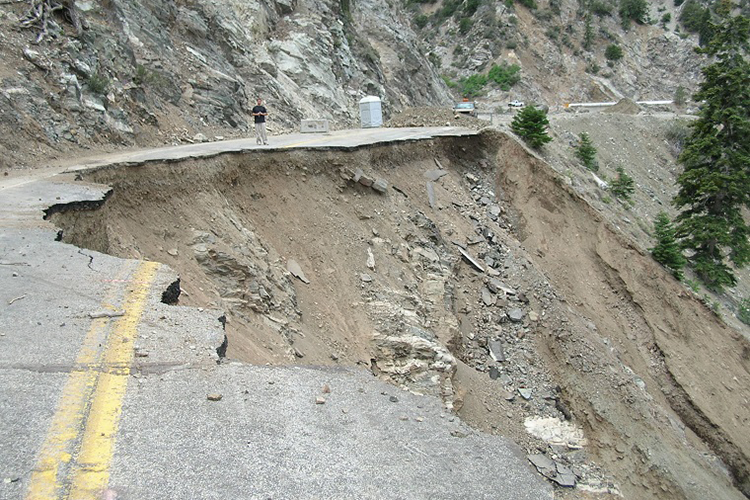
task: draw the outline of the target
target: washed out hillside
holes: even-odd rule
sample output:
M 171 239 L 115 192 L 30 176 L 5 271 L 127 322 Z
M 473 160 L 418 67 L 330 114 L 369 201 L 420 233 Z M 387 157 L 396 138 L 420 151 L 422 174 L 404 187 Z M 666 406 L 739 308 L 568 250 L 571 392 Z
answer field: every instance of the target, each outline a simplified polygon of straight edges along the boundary
M 151 147 L 220 142 L 253 136 L 251 108 L 260 97 L 268 108 L 269 147 L 197 158 L 81 169 L 73 182 L 104 189 L 102 200 L 54 204 L 43 213 L 59 239 L 93 260 L 97 254 L 163 263 L 180 276 L 165 294 L 224 328 L 225 343 L 218 347 L 220 364 L 318 367 L 322 370 L 352 369 L 391 385 L 380 397 L 406 406 L 406 393 L 425 395 L 442 407 L 440 419 L 464 421 L 475 434 L 509 438 L 520 447 L 524 459 L 560 499 L 750 499 L 750 280 L 746 269 L 736 268 L 737 283 L 721 291 L 706 287 L 688 265 L 681 280 L 651 255 L 659 212 L 674 218 L 680 155 L 700 104 L 691 100 L 711 59 L 695 51 L 709 35 L 700 20 L 717 9 L 697 1 L 579 0 L 439 0 L 432 2 L 375 0 L 179 1 L 140 0 L 26 0 L 0 3 L 0 170 L 10 180 L 50 166 L 74 166 L 109 153 Z M 345 148 L 274 147 L 274 139 L 299 131 L 301 119 L 325 119 L 334 131 L 359 128 L 359 100 L 367 96 L 380 97 L 386 128 L 459 127 L 466 133 Z M 550 142 L 533 149 L 513 132 L 513 119 L 532 104 L 548 114 Z M 454 115 L 453 105 L 464 98 L 476 103 L 477 116 Z M 153 354 L 164 341 L 155 331 L 138 343 Z M 611 189 L 628 174 L 633 182 L 622 192 Z M 594 146 L 590 156 L 580 153 L 583 135 Z M 451 440 L 474 439 L 463 431 L 451 431 Z M 734 15 L 748 15 L 746 2 L 734 7 Z M 375 484 L 361 498 L 377 498 Z M 472 473 L 469 460 L 454 467 Z M 0 253 L 0 265 L 14 260 Z M 653 106 L 642 101 L 673 101 Z

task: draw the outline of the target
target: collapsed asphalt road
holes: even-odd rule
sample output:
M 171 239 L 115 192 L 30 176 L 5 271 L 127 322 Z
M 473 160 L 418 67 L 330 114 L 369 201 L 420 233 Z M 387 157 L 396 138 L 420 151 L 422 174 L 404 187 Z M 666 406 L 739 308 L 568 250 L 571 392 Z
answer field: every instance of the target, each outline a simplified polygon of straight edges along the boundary
M 220 310 L 188 308 L 172 305 L 177 275 L 166 266 L 153 262 L 121 259 L 55 241 L 58 231 L 43 219 L 44 210 L 60 204 L 97 204 L 107 196 L 108 188 L 74 181 L 72 176 L 48 171 L 40 178 L 4 183 L 0 196 L 0 450 L 1 499 L 323 498 L 488 498 L 529 499 L 552 498 L 551 488 L 533 471 L 518 447 L 506 440 L 474 431 L 444 409 L 437 398 L 408 394 L 378 380 L 364 370 L 254 366 L 233 362 L 217 363 L 223 351 L 224 335 Z M 413 139 L 432 132 L 405 130 L 379 138 L 369 131 L 367 141 Z M 179 160 L 181 152 L 163 151 L 170 161 Z M 205 145 L 209 155 L 217 154 L 222 145 Z M 158 150 L 133 161 L 161 158 Z M 435 130 L 437 134 L 463 134 L 467 131 Z M 88 165 L 105 166 L 106 160 Z

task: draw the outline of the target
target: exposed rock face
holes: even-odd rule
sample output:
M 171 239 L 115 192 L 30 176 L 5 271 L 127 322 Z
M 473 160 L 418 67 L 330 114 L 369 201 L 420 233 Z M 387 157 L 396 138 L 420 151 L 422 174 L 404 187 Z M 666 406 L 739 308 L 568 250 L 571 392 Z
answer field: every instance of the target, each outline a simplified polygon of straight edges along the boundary
M 358 2 L 342 12 L 342 3 L 331 0 L 238 1 L 232 0 L 190 2 L 182 5 L 162 0 L 113 0 L 106 9 L 89 2 L 78 2 L 87 28 L 79 38 L 59 19 L 57 38 L 32 50 L 26 46 L 33 40 L 31 31 L 19 31 L 17 27 L 25 5 L 2 8 L 14 10 L 0 17 L 0 29 L 11 35 L 2 38 L 4 64 L 0 64 L 0 125 L 6 130 L 22 131 L 44 144 L 69 146 L 105 143 L 145 144 L 191 141 L 197 132 L 235 130 L 239 135 L 249 129 L 249 113 L 257 96 L 265 100 L 270 113 L 269 127 L 274 133 L 298 128 L 300 118 L 327 118 L 340 127 L 356 123 L 359 99 L 368 94 L 381 96 L 385 117 L 407 105 L 446 104 L 451 101 L 443 81 L 418 48 L 416 37 L 406 24 L 399 8 L 380 0 Z M 171 135 L 158 137 L 160 131 Z
M 431 335 L 426 336 L 410 335 L 391 335 L 375 334 L 374 341 L 378 356 L 376 363 L 377 369 L 390 380 L 403 388 L 419 393 L 436 395 L 442 397 L 447 408 L 453 408 L 453 401 L 454 393 L 452 377 L 456 370 L 457 361 L 453 355 Z
M 257 313 L 282 312 L 291 317 L 295 317 L 300 314 L 296 304 L 296 293 L 282 267 L 269 259 L 268 252 L 258 241 L 253 232 L 237 224 L 246 240 L 244 245 L 231 247 L 210 233 L 203 231 L 195 231 L 192 247 L 195 259 L 207 274 L 213 277 L 221 296 L 222 303 L 230 310 L 242 310 L 246 307 Z
M 432 105 L 448 109 L 452 98 L 440 74 L 455 80 L 486 71 L 492 64 L 505 62 L 521 66 L 522 81 L 509 91 L 488 87 L 485 101 L 504 102 L 510 95 L 554 106 L 571 100 L 669 99 L 680 85 L 690 92 L 697 85 L 702 58 L 693 52 L 694 37 L 683 38 L 658 26 L 636 25 L 623 32 L 616 16 L 593 19 L 594 43 L 586 50 L 580 46 L 585 26 L 575 1 L 554 2 L 559 12 L 551 16 L 552 4 L 530 11 L 519 4 L 485 3 L 471 16 L 471 28 L 464 33 L 455 15 L 421 30 L 411 24 L 416 12 L 385 0 L 336 1 L 332 0 L 199 0 L 182 4 L 161 0 L 112 0 L 105 8 L 88 1 L 77 1 L 82 32 L 61 18 L 52 21 L 48 35 L 40 45 L 32 46 L 36 33 L 18 28 L 28 3 L 19 1 L 0 8 L 0 166 L 22 166 L 31 161 L 20 153 L 36 144 L 44 156 L 99 144 L 149 145 L 187 142 L 248 133 L 250 124 L 249 113 L 256 97 L 264 98 L 270 113 L 268 125 L 271 134 L 298 129 L 301 118 L 329 119 L 334 129 L 358 125 L 358 101 L 367 94 L 381 97 L 385 120 L 408 107 Z M 625 57 L 610 67 L 603 55 L 605 46 L 614 41 L 622 47 Z
M 580 2 L 569 0 L 538 1 L 534 10 L 523 7 L 520 3 L 484 2 L 471 17 L 455 16 L 438 23 L 431 22 L 419 32 L 426 39 L 437 42 L 427 48 L 441 64 L 441 70 L 454 81 L 488 70 L 491 65 L 499 63 L 518 64 L 521 69 L 522 80 L 508 91 L 491 85 L 486 88 L 488 100 L 504 106 L 508 99 L 518 99 L 557 107 L 566 102 L 614 100 L 626 97 L 636 100 L 671 99 L 679 86 L 692 91 L 700 79 L 700 69 L 704 59 L 692 50 L 697 43 L 697 36 L 679 33 L 674 22 L 661 26 L 634 23 L 625 31 L 618 15 L 590 15 L 591 42 L 587 45 L 584 41 L 586 11 Z M 669 2 L 652 2 L 650 15 L 655 18 L 667 13 L 676 21 L 680 11 Z M 622 48 L 624 57 L 616 62 L 608 61 L 604 55 L 606 47 L 614 43 Z M 462 18 L 471 20 L 466 30 L 461 29 Z M 422 4 L 423 13 L 429 13 L 431 8 Z M 459 36 L 449 36 L 456 32 L 463 33 Z

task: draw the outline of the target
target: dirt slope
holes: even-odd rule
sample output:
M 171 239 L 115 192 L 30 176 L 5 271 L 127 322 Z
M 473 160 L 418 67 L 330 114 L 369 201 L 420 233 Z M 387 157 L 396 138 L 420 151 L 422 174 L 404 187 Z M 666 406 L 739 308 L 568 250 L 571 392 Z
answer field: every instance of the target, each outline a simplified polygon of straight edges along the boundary
M 750 441 L 745 430 L 750 416 L 743 402 L 734 408 L 737 401 L 746 401 L 749 395 L 746 384 L 750 370 L 748 345 L 742 335 L 724 326 L 709 309 L 701 305 L 647 255 L 635 247 L 620 233 L 604 222 L 601 217 L 570 190 L 563 187 L 544 165 L 518 161 L 527 155 L 514 142 L 506 142 L 502 148 L 506 160 L 498 165 L 501 189 L 519 215 L 518 233 L 523 245 L 537 256 L 536 262 L 546 271 L 578 316 L 592 319 L 594 329 L 618 360 L 637 375 L 639 387 L 644 382 L 647 395 L 666 407 L 670 407 L 688 428 L 684 440 L 690 440 L 690 431 L 695 432 L 726 460 L 747 492 L 749 471 L 746 455 Z M 580 386 L 591 385 L 586 398 L 574 398 L 577 403 L 590 402 L 594 420 L 611 411 L 611 401 L 601 393 L 601 383 L 588 376 L 579 378 Z M 624 438 L 643 424 L 632 414 L 617 426 Z M 577 365 L 564 356 L 550 365 L 555 369 Z M 630 393 L 625 384 L 619 387 L 627 401 L 638 396 Z M 562 353 L 555 341 L 549 348 L 554 356 Z M 655 453 L 655 449 L 640 449 L 645 454 Z M 579 365 L 579 370 L 588 371 L 592 368 Z M 674 415 L 664 414 L 661 418 L 673 419 Z M 600 376 L 606 377 L 606 370 L 600 370 Z
M 732 480 L 747 491 L 750 405 L 750 349 L 743 337 L 727 327 L 589 205 L 548 166 L 503 133 L 487 131 L 475 139 L 451 139 L 341 151 L 264 152 L 224 156 L 207 161 L 100 170 L 84 179 L 111 185 L 114 193 L 98 212 L 72 211 L 53 216 L 68 242 L 122 256 L 155 259 L 177 268 L 182 276 L 182 304 L 220 307 L 227 311 L 228 356 L 255 363 L 334 365 L 359 365 L 405 389 L 441 397 L 447 407 L 478 428 L 512 437 L 531 453 L 544 453 L 577 474 L 578 488 L 558 490 L 559 498 L 643 498 L 742 499 Z M 526 432 L 525 424 L 538 417 L 570 420 L 584 429 L 588 444 L 547 442 Z M 387 193 L 381 194 L 351 177 L 358 167 L 369 178 L 388 181 Z M 474 266 L 462 257 L 459 248 L 476 261 Z M 303 273 L 308 284 L 288 272 Z

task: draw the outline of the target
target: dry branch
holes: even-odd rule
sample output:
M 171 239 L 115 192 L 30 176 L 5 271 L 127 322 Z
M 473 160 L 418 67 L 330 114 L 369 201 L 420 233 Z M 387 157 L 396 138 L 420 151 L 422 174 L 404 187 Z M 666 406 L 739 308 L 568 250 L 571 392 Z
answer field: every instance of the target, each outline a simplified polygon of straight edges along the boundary
M 76 30 L 76 34 L 80 36 L 82 32 L 82 25 L 78 10 L 75 4 L 75 0 L 28 0 L 30 6 L 28 12 L 20 19 L 20 26 L 23 28 L 39 30 L 35 43 L 40 43 L 49 33 L 49 26 L 52 14 L 59 11 L 63 14 L 64 18 L 70 22 Z

